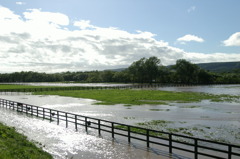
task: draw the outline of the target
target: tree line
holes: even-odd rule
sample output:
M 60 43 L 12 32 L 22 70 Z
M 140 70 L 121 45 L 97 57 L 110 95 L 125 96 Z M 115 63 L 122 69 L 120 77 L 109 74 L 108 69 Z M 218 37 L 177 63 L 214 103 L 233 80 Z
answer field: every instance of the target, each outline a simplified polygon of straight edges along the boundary
M 31 72 L 33 71 L 25 72 L 24 71 L 20 72 L 8 73 L 0 74 L 0 82 L 90 82 L 110 82 L 133 83 L 161 83 L 192 84 L 240 84 L 240 71 L 239 69 L 232 72 L 222 73 L 215 73 L 202 69 L 198 66 L 184 59 L 177 60 L 175 65 L 169 66 L 165 66 L 161 65 L 161 60 L 154 56 L 147 58 L 142 58 L 139 60 L 134 62 L 127 68 L 120 71 L 113 71 L 109 70 L 101 71 L 95 71 L 73 72 L 51 73 L 52 74 L 45 73 Z

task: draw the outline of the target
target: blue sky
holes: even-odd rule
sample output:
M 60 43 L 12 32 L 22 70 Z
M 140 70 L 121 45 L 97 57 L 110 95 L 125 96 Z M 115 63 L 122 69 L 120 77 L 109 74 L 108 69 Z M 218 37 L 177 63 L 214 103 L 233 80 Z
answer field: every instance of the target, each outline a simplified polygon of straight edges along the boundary
M 0 72 L 27 71 L 55 72 L 68 71 L 76 71 L 125 67 L 142 57 L 156 56 L 161 59 L 163 65 L 173 64 L 178 59 L 184 58 L 194 63 L 234 61 L 240 61 L 240 22 L 239 20 L 240 12 L 239 8 L 240 4 L 240 0 L 120 0 L 84 0 L 27 0 L 23 1 L 5 0 L 0 0 L 0 20 L 2 12 L 2 19 L 0 22 L 8 29 L 3 29 L 0 33 L 0 43 L 5 46 L 0 49 L 0 57 L 4 58 L 7 64 Z M 16 44 L 12 43 L 8 45 L 10 39 L 14 39 Z M 14 64 L 9 65 L 8 62 L 14 62 Z M 93 41 L 90 37 L 96 37 Z M 15 28 L 12 24 L 17 24 Z

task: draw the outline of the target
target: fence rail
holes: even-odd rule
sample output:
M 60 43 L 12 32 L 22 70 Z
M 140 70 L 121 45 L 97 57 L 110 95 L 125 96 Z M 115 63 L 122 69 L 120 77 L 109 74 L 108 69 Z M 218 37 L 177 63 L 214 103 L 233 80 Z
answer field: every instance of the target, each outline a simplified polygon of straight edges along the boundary
M 198 159 L 199 157 L 204 156 L 211 158 L 228 159 L 236 158 L 240 158 L 240 146 L 224 143 L 191 137 L 183 135 L 153 130 L 144 128 L 110 121 L 89 117 L 67 112 L 41 107 L 23 103 L 2 99 L 0 99 L 0 106 L 6 108 L 14 110 L 21 113 L 30 115 L 45 119 L 51 122 L 57 122 L 58 126 L 63 121 L 67 128 L 71 123 L 77 131 L 81 125 L 87 133 L 90 130 L 96 130 L 99 135 L 103 132 L 110 133 L 112 138 L 114 138 L 117 136 L 121 136 L 126 138 L 129 143 L 133 140 L 137 140 L 141 141 L 145 143 L 147 147 L 151 147 L 155 145 L 167 147 L 169 152 L 172 153 L 176 150 L 190 153 L 194 156 L 192 158 Z

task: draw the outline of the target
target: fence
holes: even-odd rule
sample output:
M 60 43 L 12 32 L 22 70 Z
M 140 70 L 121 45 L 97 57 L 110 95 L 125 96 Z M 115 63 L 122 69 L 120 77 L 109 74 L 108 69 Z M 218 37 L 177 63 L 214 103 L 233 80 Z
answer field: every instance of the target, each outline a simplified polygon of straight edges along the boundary
M 0 99 L 0 106 L 11 109 L 24 114 L 27 114 L 45 119 L 51 122 L 55 121 L 58 124 L 63 121 L 67 128 L 71 124 L 75 127 L 76 131 L 81 125 L 88 133 L 89 129 L 96 130 L 99 135 L 103 132 L 109 133 L 113 139 L 117 136 L 125 137 L 129 143 L 133 140 L 137 140 L 141 141 L 145 143 L 147 147 L 154 146 L 154 145 L 167 147 L 169 152 L 169 153 L 173 153 L 174 150 L 186 152 L 192 154 L 192 158 L 198 159 L 199 157 L 204 156 L 211 158 L 228 159 L 236 158 L 240 158 L 240 146 L 218 142 L 197 138 L 171 133 L 153 130 L 143 128 L 104 120 L 94 118 L 80 115 L 52 109 L 31 105 L 13 101 L 2 99 Z
M 140 89 L 149 88 L 166 87 L 176 87 L 193 86 L 197 86 L 195 85 L 177 84 L 131 84 L 131 85 L 113 86 L 60 86 L 50 87 L 52 86 L 44 87 L 45 86 L 41 87 L 29 88 L 9 89 L 0 89 L 0 92 L 37 92 L 48 91 L 52 91 L 77 90 L 84 90 L 101 89 Z

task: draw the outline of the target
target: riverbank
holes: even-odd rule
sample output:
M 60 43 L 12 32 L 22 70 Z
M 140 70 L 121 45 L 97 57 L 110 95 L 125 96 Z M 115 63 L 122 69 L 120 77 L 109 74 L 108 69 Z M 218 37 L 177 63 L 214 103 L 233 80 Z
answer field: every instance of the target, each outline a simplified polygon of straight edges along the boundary
M 15 131 L 15 129 L 11 127 L 9 127 L 0 123 L 0 153 L 1 159 L 28 159 L 26 158 L 35 159 L 52 159 L 52 156 L 46 152 L 39 148 L 31 142 L 27 140 L 27 137 Z

